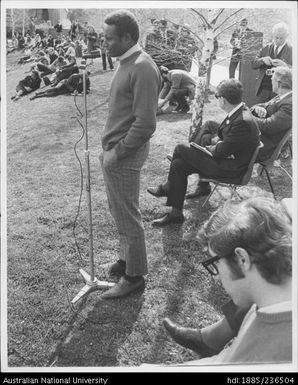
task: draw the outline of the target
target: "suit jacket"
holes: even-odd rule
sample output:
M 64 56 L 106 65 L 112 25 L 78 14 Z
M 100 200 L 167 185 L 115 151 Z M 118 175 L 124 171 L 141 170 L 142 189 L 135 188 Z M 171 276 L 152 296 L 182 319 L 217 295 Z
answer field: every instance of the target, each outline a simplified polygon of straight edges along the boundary
M 260 150 L 258 157 L 258 161 L 266 160 L 270 157 L 277 145 L 285 134 L 292 126 L 292 92 L 280 100 L 278 96 L 272 99 L 269 102 L 258 105 L 265 108 L 267 112 L 266 118 L 255 118 L 258 123 L 261 134 L 261 140 L 265 146 Z
M 240 177 L 246 172 L 253 153 L 255 149 L 260 143 L 260 134 L 258 125 L 252 114 L 247 106 L 244 103 L 232 116 L 225 119 L 220 125 L 218 129 L 218 135 L 220 140 L 216 145 L 208 147 L 212 153 L 216 164 L 215 165 L 218 169 L 218 178 L 222 180 L 235 177 L 235 178 Z
M 253 61 L 252 66 L 253 69 L 258 69 L 258 73 L 256 79 L 256 83 L 255 94 L 258 95 L 263 80 L 266 75 L 266 70 L 273 67 L 265 65 L 262 59 L 264 57 L 269 56 L 274 59 L 274 43 L 272 42 L 261 49 L 259 53 Z M 287 63 L 288 65 L 292 66 L 292 47 L 286 43 L 282 49 L 278 54 L 276 58 L 280 59 Z

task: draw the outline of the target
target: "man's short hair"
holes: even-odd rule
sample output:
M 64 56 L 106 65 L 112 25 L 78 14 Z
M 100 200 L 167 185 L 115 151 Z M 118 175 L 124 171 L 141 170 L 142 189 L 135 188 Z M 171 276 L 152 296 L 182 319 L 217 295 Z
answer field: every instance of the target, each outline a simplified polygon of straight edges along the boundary
M 292 73 L 291 69 L 285 66 L 279 66 L 274 68 L 274 75 L 278 83 L 279 82 L 281 84 L 282 88 L 292 90 Z
M 159 67 L 161 75 L 166 74 L 168 74 L 169 70 L 168 68 L 164 66 L 161 66 Z
M 292 251 L 291 228 L 291 219 L 281 203 L 271 198 L 261 196 L 257 196 L 240 201 L 228 201 L 214 213 L 210 218 L 203 226 L 198 235 L 200 240 L 211 248 L 218 256 L 224 256 L 232 271 L 237 271 L 237 264 L 234 250 L 238 247 L 245 249 L 249 255 L 252 263 L 256 266 L 261 276 L 268 282 L 278 285 L 283 283 L 292 275 Z
M 283 22 L 277 24 L 275 24 L 272 29 L 272 34 L 275 35 L 275 33 L 280 32 L 281 32 L 286 36 L 290 35 L 289 34 L 289 30 L 287 24 Z
M 243 89 L 242 85 L 240 81 L 235 79 L 227 79 L 229 80 L 225 80 L 221 81 L 217 87 L 217 92 L 218 96 L 221 96 L 225 98 L 230 104 L 234 105 L 239 104 L 242 100 Z
M 117 34 L 121 39 L 126 33 L 130 34 L 131 37 L 134 42 L 137 42 L 139 38 L 139 27 L 137 21 L 135 17 L 131 12 L 124 10 L 118 10 L 113 12 L 106 16 L 104 23 L 108 25 L 115 25 Z

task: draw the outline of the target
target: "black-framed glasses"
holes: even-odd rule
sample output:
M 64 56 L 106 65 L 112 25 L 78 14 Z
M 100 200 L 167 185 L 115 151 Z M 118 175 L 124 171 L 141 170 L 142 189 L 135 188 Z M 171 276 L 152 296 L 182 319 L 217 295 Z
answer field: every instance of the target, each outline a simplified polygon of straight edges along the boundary
M 201 262 L 201 263 L 206 270 L 212 275 L 215 276 L 219 274 L 219 271 L 217 267 L 216 262 L 225 257 L 223 256 L 217 256 L 216 254 L 216 256 L 209 258 L 206 260 Z

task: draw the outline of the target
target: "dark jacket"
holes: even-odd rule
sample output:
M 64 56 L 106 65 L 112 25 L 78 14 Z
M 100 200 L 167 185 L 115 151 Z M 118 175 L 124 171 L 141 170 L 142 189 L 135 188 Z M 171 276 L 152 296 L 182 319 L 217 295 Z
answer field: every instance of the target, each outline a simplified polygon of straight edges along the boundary
M 265 108 L 267 112 L 267 116 L 264 118 L 255 118 L 258 123 L 261 134 L 261 141 L 263 142 L 264 146 L 260 151 L 258 158 L 257 157 L 258 161 L 266 160 L 270 157 L 277 145 L 285 134 L 292 126 L 292 93 L 279 100 L 279 97 L 275 97 L 268 102 L 263 104 L 257 105 Z
M 243 105 L 230 117 L 224 120 L 219 127 L 217 135 L 219 136 L 220 140 L 216 145 L 209 147 L 215 160 L 219 179 L 223 176 L 227 178 L 235 176 L 236 177 L 245 173 L 255 148 L 259 145 L 260 139 L 260 132 L 256 121 L 247 106 Z M 227 158 L 232 156 L 234 158 Z
M 272 42 L 261 49 L 259 53 L 253 61 L 252 66 L 253 69 L 258 69 L 258 73 L 256 79 L 256 83 L 255 94 L 258 95 L 264 79 L 267 75 L 266 74 L 266 70 L 273 67 L 265 65 L 262 59 L 264 57 L 269 56 L 274 59 L 274 43 Z M 276 58 L 280 59 L 287 63 L 288 65 L 292 66 L 292 47 L 286 43 L 282 49 L 279 53 Z M 272 84 L 271 83 L 269 78 L 268 84 Z
M 41 80 L 38 76 L 38 78 L 34 78 L 31 76 L 27 76 L 22 80 L 20 81 L 16 88 L 16 92 L 17 91 L 23 90 L 23 94 L 27 94 L 39 88 L 40 86 Z M 25 87 L 32 89 L 28 91 Z

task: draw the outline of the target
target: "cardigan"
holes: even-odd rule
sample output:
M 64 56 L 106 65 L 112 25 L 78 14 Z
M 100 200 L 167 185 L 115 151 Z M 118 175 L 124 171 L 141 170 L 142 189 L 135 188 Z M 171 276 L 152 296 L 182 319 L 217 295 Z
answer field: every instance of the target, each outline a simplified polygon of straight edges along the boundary
M 134 53 L 125 59 L 121 60 L 112 80 L 109 95 L 109 109 L 108 116 L 102 136 L 102 146 L 103 150 L 108 151 L 114 148 L 119 161 L 133 153 L 150 139 L 156 128 L 156 114 L 158 101 L 158 97 L 161 85 L 161 77 L 158 69 L 156 65 L 148 54 L 141 50 Z

